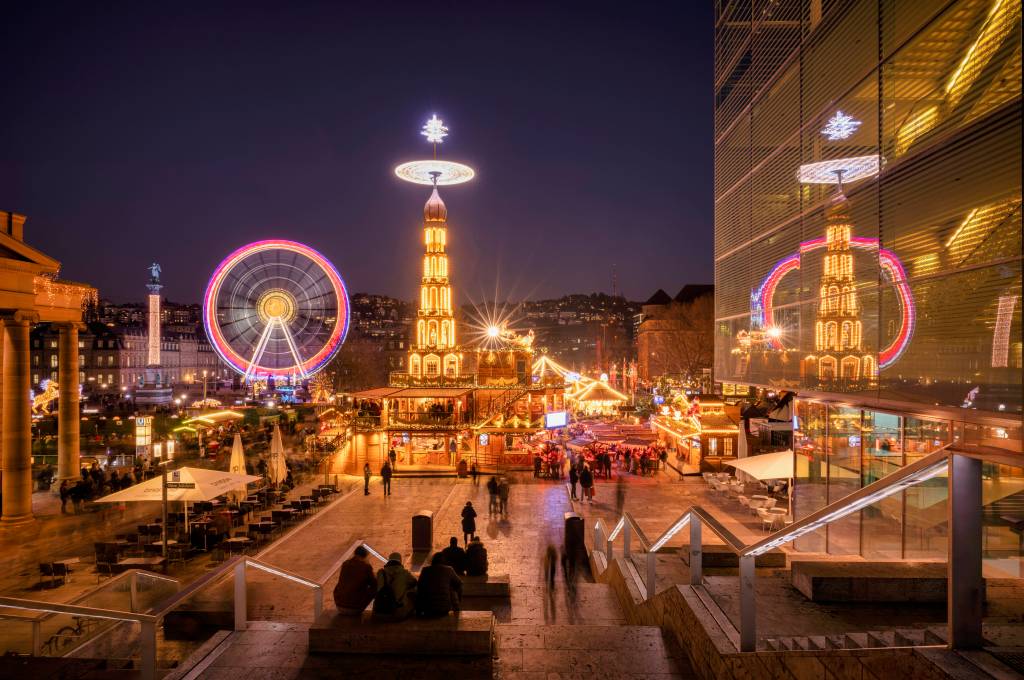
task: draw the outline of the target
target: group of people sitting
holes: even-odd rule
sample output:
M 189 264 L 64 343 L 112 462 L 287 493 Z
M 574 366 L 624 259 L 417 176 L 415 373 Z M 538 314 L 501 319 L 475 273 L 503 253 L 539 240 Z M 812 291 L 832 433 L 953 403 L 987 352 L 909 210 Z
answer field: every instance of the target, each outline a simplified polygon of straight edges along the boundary
M 358 617 L 372 601 L 374 619 L 389 621 L 400 621 L 415 613 L 418 617 L 429 618 L 441 617 L 460 610 L 462 595 L 462 576 L 487 576 L 487 550 L 476 536 L 463 551 L 456 537 L 451 537 L 449 546 L 432 557 L 430 565 L 423 568 L 417 578 L 402 563 L 402 555 L 397 552 L 391 552 L 385 565 L 374 574 L 367 549 L 361 545 L 356 548 L 352 557 L 342 564 L 338 582 L 334 590 L 334 597 L 339 613 Z

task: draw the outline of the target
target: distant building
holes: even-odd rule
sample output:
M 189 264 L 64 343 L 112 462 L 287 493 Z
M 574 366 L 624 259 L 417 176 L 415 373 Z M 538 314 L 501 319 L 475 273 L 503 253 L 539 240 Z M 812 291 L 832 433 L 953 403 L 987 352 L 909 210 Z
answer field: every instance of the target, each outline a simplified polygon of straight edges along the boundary
M 79 380 L 85 392 L 100 393 L 126 392 L 137 386 L 144 377 L 147 360 L 148 334 L 143 326 L 110 326 L 95 321 L 87 323 L 78 335 L 78 349 Z M 165 382 L 172 385 L 202 383 L 203 371 L 207 371 L 208 379 L 227 379 L 232 375 L 213 350 L 200 326 L 189 332 L 164 332 L 161 341 L 161 359 Z M 57 379 L 59 329 L 54 325 L 43 323 L 32 327 L 30 343 L 31 388 L 37 391 L 43 381 Z
M 636 338 L 638 372 L 640 381 L 651 382 L 663 376 L 683 381 L 696 381 L 703 378 L 704 370 L 711 368 L 713 361 L 713 332 L 714 286 L 689 284 L 683 287 L 673 299 L 663 290 L 659 289 L 642 305 Z

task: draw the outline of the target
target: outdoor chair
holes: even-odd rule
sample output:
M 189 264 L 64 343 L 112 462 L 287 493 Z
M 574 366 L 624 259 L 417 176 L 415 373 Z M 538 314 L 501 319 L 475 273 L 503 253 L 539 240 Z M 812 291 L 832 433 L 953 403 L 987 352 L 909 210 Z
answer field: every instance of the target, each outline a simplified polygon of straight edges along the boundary
M 188 548 L 188 544 L 175 544 L 168 546 L 167 562 L 170 564 L 175 562 L 186 563 Z
M 56 584 L 53 571 L 53 565 L 50 563 L 39 563 L 39 570 L 41 577 L 40 582 L 40 586 L 45 587 L 43 579 L 48 579 L 50 587 L 54 587 Z
M 63 584 L 71 580 L 70 578 L 71 570 L 67 564 L 58 562 L 52 564 L 52 572 L 54 579 L 60 578 Z
M 769 498 L 763 501 L 761 506 L 766 510 L 774 508 L 778 500 L 774 498 Z
M 774 518 L 769 514 L 765 508 L 757 507 L 757 513 L 761 521 L 763 531 L 768 532 L 773 524 Z
M 751 507 L 750 502 L 751 504 L 751 499 L 744 495 L 739 495 L 738 500 L 741 506 L 745 507 L 749 510 Z

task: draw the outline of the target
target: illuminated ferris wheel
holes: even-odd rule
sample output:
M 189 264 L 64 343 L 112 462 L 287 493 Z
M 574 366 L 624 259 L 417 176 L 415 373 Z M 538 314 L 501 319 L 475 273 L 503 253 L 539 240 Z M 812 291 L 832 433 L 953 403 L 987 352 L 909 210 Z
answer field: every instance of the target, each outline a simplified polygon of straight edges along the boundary
M 348 329 L 349 305 L 344 283 L 335 267 L 319 252 L 300 243 L 284 240 L 266 240 L 243 246 L 223 260 L 212 275 L 204 297 L 203 319 L 211 344 L 223 360 L 247 380 L 270 377 L 307 378 L 325 366 L 341 347 Z

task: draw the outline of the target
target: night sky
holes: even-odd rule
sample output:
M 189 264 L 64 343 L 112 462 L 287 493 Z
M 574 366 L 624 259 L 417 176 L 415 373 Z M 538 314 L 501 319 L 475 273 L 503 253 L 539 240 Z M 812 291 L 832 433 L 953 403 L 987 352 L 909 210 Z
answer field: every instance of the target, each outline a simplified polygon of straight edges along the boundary
M 0 208 L 27 214 L 26 241 L 63 262 L 62 277 L 94 284 L 104 298 L 119 301 L 143 300 L 150 261 L 160 262 L 169 300 L 197 303 L 215 265 L 234 248 L 257 239 L 276 237 L 304 241 L 334 261 L 351 291 L 377 292 L 412 299 L 418 290 L 421 211 L 429 190 L 394 178 L 393 165 L 431 154 L 418 129 L 435 111 L 452 129 L 441 156 L 473 165 L 479 176 L 469 184 L 441 189 L 449 211 L 451 269 L 458 302 L 553 297 L 572 292 L 611 291 L 614 265 L 622 294 L 643 300 L 660 286 L 673 295 L 682 284 L 712 281 L 712 3 L 668 1 L 657 3 L 468 2 L 256 3 L 20 3 L 5 10 L 0 72 L 5 97 L 0 127 Z

